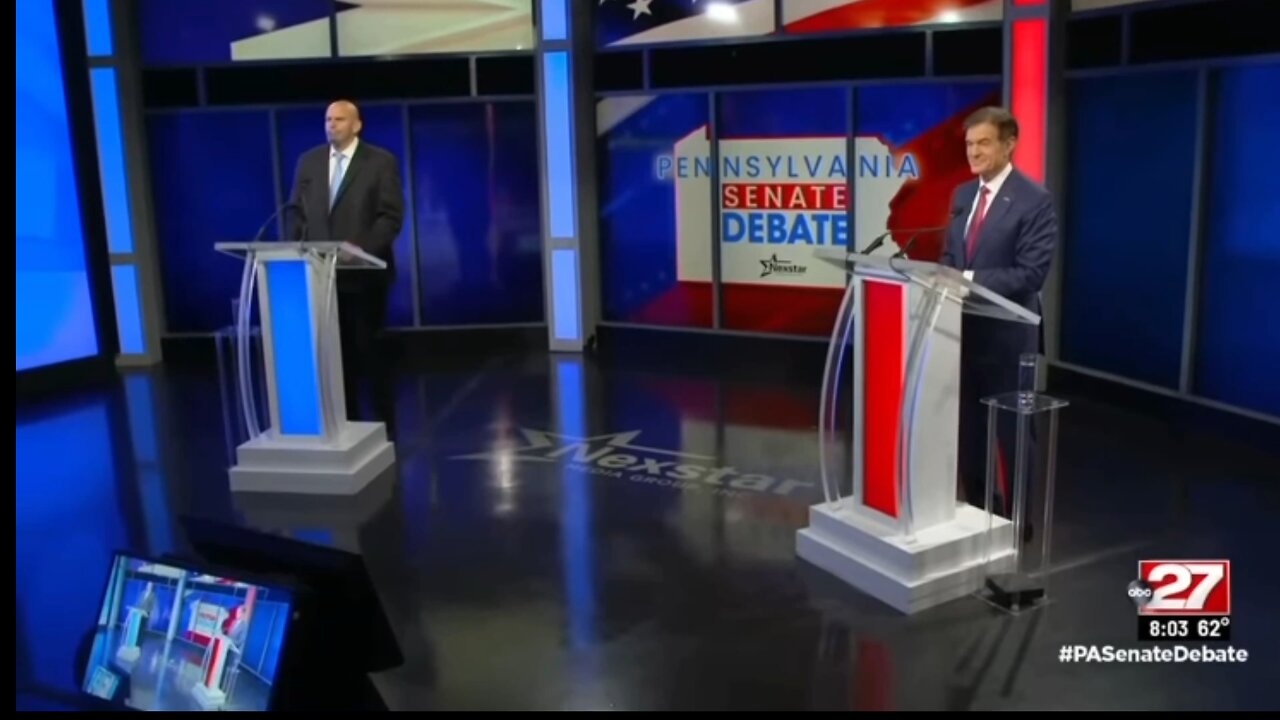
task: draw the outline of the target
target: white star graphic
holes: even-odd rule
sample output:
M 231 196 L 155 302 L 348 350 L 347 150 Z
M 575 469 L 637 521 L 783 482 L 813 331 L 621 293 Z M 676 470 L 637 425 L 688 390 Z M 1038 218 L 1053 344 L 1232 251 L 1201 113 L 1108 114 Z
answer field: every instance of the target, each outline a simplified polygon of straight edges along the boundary
M 633 21 L 638 19 L 641 14 L 652 15 L 649 5 L 651 4 L 652 0 L 635 0 L 631 3 L 626 6 L 626 7 L 633 10 Z

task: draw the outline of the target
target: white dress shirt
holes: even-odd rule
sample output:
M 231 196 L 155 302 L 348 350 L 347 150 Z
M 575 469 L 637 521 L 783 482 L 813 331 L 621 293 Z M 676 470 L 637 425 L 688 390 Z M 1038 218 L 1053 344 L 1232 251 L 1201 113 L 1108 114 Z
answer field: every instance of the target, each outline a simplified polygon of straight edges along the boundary
M 337 164 L 336 159 L 340 153 L 343 157 L 343 169 L 344 175 L 349 169 L 360 139 L 356 136 L 345 150 L 339 151 L 330 147 L 328 172 L 330 195 L 332 195 L 334 176 Z
M 963 237 L 966 241 L 965 245 L 967 249 L 968 230 L 971 225 L 979 203 L 982 197 L 982 190 L 985 186 L 988 191 L 986 206 L 984 210 L 984 217 L 990 210 L 1003 184 L 1013 170 L 1013 163 L 1008 163 L 990 182 L 979 180 L 978 190 L 975 195 L 965 226 L 965 232 Z M 972 280 L 973 276 L 973 270 L 965 270 L 964 274 L 966 278 Z

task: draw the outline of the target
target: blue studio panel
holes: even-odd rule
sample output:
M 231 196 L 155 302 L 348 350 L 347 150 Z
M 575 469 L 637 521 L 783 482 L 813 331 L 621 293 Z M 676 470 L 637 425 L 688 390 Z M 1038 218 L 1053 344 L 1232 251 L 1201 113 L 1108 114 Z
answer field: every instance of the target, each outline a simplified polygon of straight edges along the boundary
M 1195 148 L 1196 82 L 1195 72 L 1175 72 L 1071 80 L 1068 85 L 1069 181 L 1063 259 L 1062 358 L 1070 363 L 1173 389 L 1179 387 Z
M 396 260 L 396 278 L 388 298 L 387 321 L 390 327 L 409 327 L 413 325 L 413 292 L 411 275 L 413 263 L 412 229 L 407 184 L 410 172 L 409 158 L 405 150 L 402 105 L 361 105 L 362 130 L 361 139 L 383 148 L 401 160 L 402 195 L 405 200 L 404 225 L 394 244 Z M 280 158 L 281 198 L 287 198 L 291 192 L 299 158 L 306 151 L 325 143 L 324 124 L 325 104 L 277 111 L 276 120 Z M 312 238 L 312 240 L 346 240 L 350 238 Z
M 87 51 L 90 56 L 108 56 L 112 54 L 113 50 L 112 28 L 110 14 L 111 8 L 110 0 L 83 0 L 84 21 L 86 36 Z
M 577 279 L 578 265 L 577 249 L 572 248 L 557 248 L 552 250 L 552 273 L 554 292 L 553 301 L 554 337 L 558 340 L 577 340 L 580 336 L 579 310 L 580 302 Z
M 410 108 L 414 196 L 412 200 L 416 215 L 423 325 L 450 325 L 540 322 L 544 320 L 536 120 L 533 101 L 418 105 Z
M 546 41 L 568 40 L 568 0 L 542 0 L 540 5 L 541 11 L 542 39 Z
M 543 105 L 546 151 L 546 174 L 550 236 L 556 238 L 577 238 L 576 202 L 577 191 L 574 169 L 572 102 L 573 91 L 571 70 L 572 62 L 567 51 L 547 52 L 542 59 Z
M 1208 180 L 1209 202 L 1203 259 L 1195 392 L 1208 398 L 1280 417 L 1280 384 L 1275 376 L 1280 365 L 1280 322 L 1277 318 L 1276 290 L 1280 271 L 1280 180 L 1275 173 L 1280 166 L 1280 64 L 1224 69 L 1217 74 L 1216 103 L 1212 109 L 1211 168 Z
M 115 68 L 92 68 L 91 80 L 98 154 L 103 192 L 104 208 L 107 224 L 109 250 L 113 253 L 130 253 L 134 251 L 128 190 L 126 163 L 117 89 L 116 72 Z
M 17 176 L 15 202 L 17 207 L 15 277 L 16 305 L 15 339 L 16 371 L 97 355 L 99 348 L 86 261 L 84 236 L 63 84 L 59 42 L 52 2 L 22 2 L 16 7 L 16 106 L 23 110 L 16 114 L 16 134 L 23 140 L 15 145 Z
M 264 110 L 245 111 L 191 111 L 152 114 L 148 118 L 148 138 L 152 177 L 157 235 L 162 268 L 168 332 L 213 332 L 233 323 L 232 302 L 238 295 L 242 264 L 238 259 L 214 250 L 215 242 L 249 241 L 276 208 L 268 112 Z

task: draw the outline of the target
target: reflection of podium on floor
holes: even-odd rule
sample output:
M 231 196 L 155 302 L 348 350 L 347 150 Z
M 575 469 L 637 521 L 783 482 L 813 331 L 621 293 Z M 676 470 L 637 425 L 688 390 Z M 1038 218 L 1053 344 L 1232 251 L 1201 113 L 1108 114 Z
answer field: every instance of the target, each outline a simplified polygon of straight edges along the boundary
M 1039 324 L 1039 316 L 971 281 L 956 270 L 928 262 L 850 254 L 824 248 L 815 253 L 819 259 L 844 267 L 852 276 L 841 304 L 828 353 L 821 398 L 820 459 L 825 501 L 810 508 L 810 526 L 798 532 L 797 551 L 801 557 L 902 612 L 915 612 L 975 592 L 987 575 L 1011 563 L 1014 552 L 1012 526 L 1008 521 L 957 500 L 957 457 L 962 313 L 1019 323 Z M 852 390 L 852 413 L 841 407 L 842 396 Z
M 338 273 L 385 269 L 385 262 L 346 242 L 279 243 L 218 243 L 217 250 L 242 258 L 244 262 L 236 322 L 236 364 L 238 373 L 239 405 L 250 439 L 238 447 L 236 465 L 230 470 L 232 491 L 247 491 L 349 495 L 355 493 L 394 462 L 395 454 L 382 422 L 349 422 L 345 403 L 336 283 Z M 256 287 L 262 335 L 269 427 L 259 428 L 251 360 L 251 318 Z

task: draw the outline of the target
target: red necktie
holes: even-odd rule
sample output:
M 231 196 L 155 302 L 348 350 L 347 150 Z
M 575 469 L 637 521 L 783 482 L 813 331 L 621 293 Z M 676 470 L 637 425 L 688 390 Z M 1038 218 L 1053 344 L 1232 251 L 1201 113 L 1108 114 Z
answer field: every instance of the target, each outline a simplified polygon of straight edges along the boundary
M 987 208 L 987 197 L 989 193 L 989 188 L 984 185 L 980 188 L 978 204 L 974 212 L 968 231 L 966 238 L 966 248 L 968 260 L 971 262 L 974 256 L 978 237 L 985 217 L 985 212 Z

